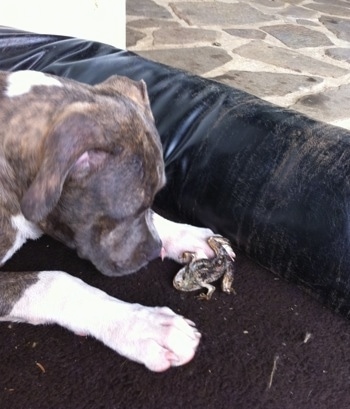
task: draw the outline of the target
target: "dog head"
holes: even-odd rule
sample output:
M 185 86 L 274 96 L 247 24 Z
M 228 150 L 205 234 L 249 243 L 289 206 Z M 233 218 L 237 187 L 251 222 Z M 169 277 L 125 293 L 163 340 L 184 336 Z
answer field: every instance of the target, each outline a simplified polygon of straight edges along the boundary
M 161 242 L 152 224 L 150 208 L 157 192 L 165 183 L 164 166 L 160 139 L 156 129 L 144 82 L 135 82 L 125 78 L 115 76 L 96 86 L 82 86 L 83 91 L 70 85 L 71 102 L 55 116 L 42 146 L 41 163 L 35 176 L 22 198 L 21 205 L 22 214 L 29 220 L 38 223 L 44 232 L 76 249 L 79 255 L 92 261 L 102 273 L 113 276 L 126 274 L 136 271 L 161 253 Z

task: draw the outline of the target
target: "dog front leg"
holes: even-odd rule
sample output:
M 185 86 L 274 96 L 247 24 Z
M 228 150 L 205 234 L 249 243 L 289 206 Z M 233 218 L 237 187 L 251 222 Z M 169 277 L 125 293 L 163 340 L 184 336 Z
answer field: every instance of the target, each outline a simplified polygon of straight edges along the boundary
M 14 321 L 38 324 L 56 323 L 77 333 L 91 335 L 122 355 L 137 362 L 142 363 L 148 368 L 154 371 L 164 371 L 170 367 L 185 364 L 193 358 L 201 336 L 191 321 L 187 320 L 165 307 L 147 307 L 137 304 L 130 304 L 109 296 L 104 292 L 88 285 L 81 280 L 61 271 L 45 271 L 37 273 L 1 273 L 0 280 L 0 321 Z
M 204 258 L 211 258 L 215 256 L 214 252 L 207 241 L 214 233 L 211 229 L 193 226 L 186 224 L 173 222 L 163 217 L 152 211 L 152 217 L 154 226 L 162 242 L 162 258 L 167 257 L 181 263 L 184 251 L 194 253 L 197 259 Z

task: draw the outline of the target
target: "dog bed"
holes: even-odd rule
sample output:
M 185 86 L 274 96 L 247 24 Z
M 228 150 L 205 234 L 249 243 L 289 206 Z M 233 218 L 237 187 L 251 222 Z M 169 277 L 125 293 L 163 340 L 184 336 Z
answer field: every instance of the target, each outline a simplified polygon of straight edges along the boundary
M 347 348 L 350 331 L 348 322 L 340 317 L 350 315 L 349 195 L 349 131 L 315 121 L 298 113 L 272 105 L 242 91 L 147 60 L 130 52 L 119 50 L 107 45 L 65 37 L 38 35 L 2 28 L 0 32 L 0 70 L 32 69 L 95 84 L 115 73 L 146 81 L 157 126 L 162 140 L 168 183 L 156 198 L 155 208 L 178 221 L 207 226 L 230 239 L 238 252 L 236 283 L 237 296 L 231 297 L 217 291 L 211 302 L 205 304 L 196 301 L 193 294 L 178 293 L 171 287 L 171 280 L 178 268 L 176 263 L 156 261 L 135 275 L 114 280 L 99 275 L 89 263 L 79 259 L 74 253 L 46 237 L 26 245 L 1 270 L 62 269 L 127 301 L 155 305 L 166 304 L 197 322 L 204 335 L 198 354 L 192 363 L 164 374 L 153 374 L 115 354 L 93 340 L 74 336 L 63 329 L 3 323 L 1 327 L 2 368 L 0 406 L 15 408 L 178 408 L 311 408 L 348 407 L 350 403 L 347 388 L 350 373 Z M 305 290 L 320 302 L 316 302 L 305 294 Z

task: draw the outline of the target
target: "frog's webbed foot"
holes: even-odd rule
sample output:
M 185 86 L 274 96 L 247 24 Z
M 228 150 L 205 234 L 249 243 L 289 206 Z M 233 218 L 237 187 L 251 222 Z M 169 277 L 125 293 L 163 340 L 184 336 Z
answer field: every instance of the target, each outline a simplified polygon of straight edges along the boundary
M 223 281 L 222 286 L 222 291 L 228 294 L 232 294 L 237 295 L 236 291 L 235 290 L 230 283 L 230 285 L 225 285 Z
M 193 263 L 196 259 L 196 254 L 195 252 L 185 251 L 179 259 L 179 262 L 185 264 Z
M 215 288 L 214 286 L 207 283 L 200 283 L 200 284 L 202 287 L 207 289 L 208 291 L 207 293 L 203 293 L 199 294 L 196 298 L 200 300 L 204 300 L 209 301 L 211 298 L 215 290 Z

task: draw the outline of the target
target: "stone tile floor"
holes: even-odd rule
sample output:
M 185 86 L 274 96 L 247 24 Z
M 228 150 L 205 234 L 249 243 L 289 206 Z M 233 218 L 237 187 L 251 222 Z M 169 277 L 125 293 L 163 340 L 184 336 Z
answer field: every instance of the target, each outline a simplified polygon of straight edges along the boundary
M 190 0 L 126 0 L 127 18 L 127 48 L 147 58 L 189 71 L 198 75 L 228 84 L 241 89 L 284 107 L 290 107 L 317 119 L 350 129 L 350 0 Z

